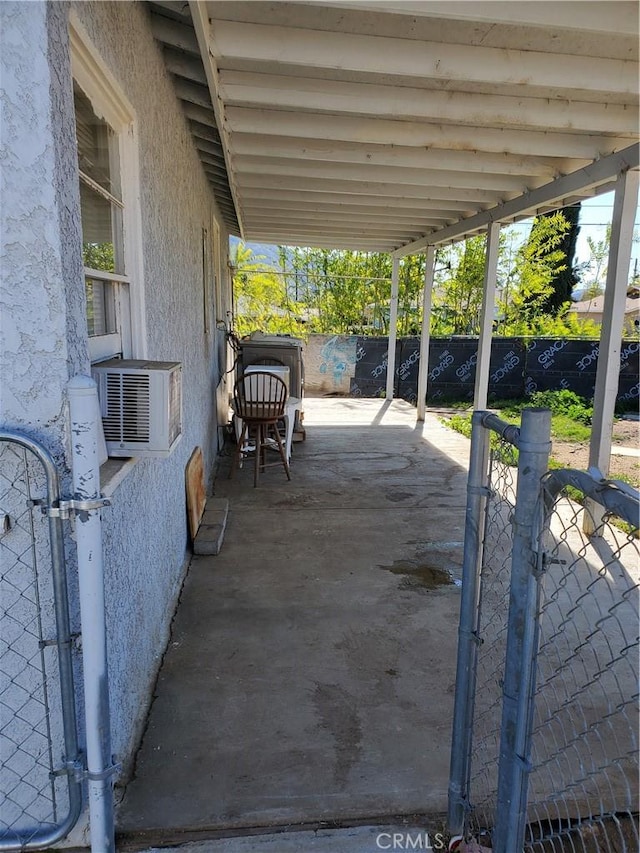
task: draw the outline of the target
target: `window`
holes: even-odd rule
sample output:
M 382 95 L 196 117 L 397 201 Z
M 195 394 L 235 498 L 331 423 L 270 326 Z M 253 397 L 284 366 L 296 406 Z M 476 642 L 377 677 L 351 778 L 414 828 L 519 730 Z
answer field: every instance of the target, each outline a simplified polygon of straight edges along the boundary
M 70 28 L 82 227 L 82 244 L 87 312 L 87 328 L 91 361 L 95 362 L 118 355 L 128 358 L 145 356 L 145 345 L 140 242 L 140 220 L 137 199 L 137 154 L 132 111 L 115 82 L 92 47 L 76 17 L 72 12 Z
M 92 361 L 123 353 L 123 326 L 125 321 L 120 308 L 128 299 L 129 280 L 125 274 L 123 232 L 123 205 L 120 177 L 120 157 L 118 136 L 108 124 L 96 115 L 89 100 L 75 83 L 74 94 L 77 136 L 83 247 L 83 258 L 87 304 L 87 327 Z

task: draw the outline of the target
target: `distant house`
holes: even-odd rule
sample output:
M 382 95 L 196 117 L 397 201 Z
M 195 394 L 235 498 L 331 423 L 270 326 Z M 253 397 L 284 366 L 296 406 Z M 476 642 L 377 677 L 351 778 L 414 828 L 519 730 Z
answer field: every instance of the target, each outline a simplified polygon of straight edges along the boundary
M 600 295 L 589 299 L 576 302 L 570 307 L 570 312 L 575 314 L 579 320 L 584 321 L 590 320 L 598 324 L 602 323 L 604 308 L 604 295 Z M 640 328 L 640 298 L 637 296 L 627 296 L 625 309 L 624 330 L 625 333 L 636 333 Z

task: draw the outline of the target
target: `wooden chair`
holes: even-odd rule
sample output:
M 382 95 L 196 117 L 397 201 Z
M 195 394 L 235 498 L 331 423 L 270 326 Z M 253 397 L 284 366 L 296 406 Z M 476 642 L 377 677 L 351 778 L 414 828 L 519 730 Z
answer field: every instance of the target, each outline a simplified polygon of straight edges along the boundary
M 245 443 L 253 435 L 255 440 L 254 487 L 257 486 L 259 472 L 266 468 L 265 451 L 269 444 L 269 432 L 273 434 L 287 478 L 291 479 L 289 466 L 281 436 L 277 426 L 279 420 L 284 417 L 287 394 L 286 385 L 280 377 L 266 371 L 256 371 L 243 375 L 234 385 L 232 406 L 235 414 L 242 422 L 242 427 L 235 451 L 229 476 L 231 480 L 239 465 Z

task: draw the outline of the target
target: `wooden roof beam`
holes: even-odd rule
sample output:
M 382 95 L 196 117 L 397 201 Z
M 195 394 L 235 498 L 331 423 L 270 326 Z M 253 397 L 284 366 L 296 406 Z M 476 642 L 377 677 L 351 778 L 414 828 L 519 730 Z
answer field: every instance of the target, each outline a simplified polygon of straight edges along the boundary
M 302 182 L 298 176 L 285 174 L 267 174 L 257 169 L 256 171 L 243 173 L 238 176 L 238 185 L 241 190 L 250 189 L 266 189 L 270 191 L 293 190 L 310 194 L 331 192 L 351 197 L 361 197 L 372 195 L 393 199 L 402 198 L 428 200 L 451 200 L 468 202 L 475 206 L 481 204 L 495 204 L 520 194 L 518 189 L 507 191 L 496 189 L 444 186 L 428 183 L 423 185 L 408 183 L 400 186 L 396 183 L 373 180 L 371 174 L 367 180 L 351 180 L 343 175 L 336 178 L 320 177 L 313 178 L 308 176 Z
M 579 170 L 497 206 L 451 225 L 424 238 L 399 248 L 395 253 L 395 257 L 402 257 L 422 250 L 428 245 L 437 245 L 459 240 L 468 235 L 486 229 L 492 222 L 509 222 L 535 212 L 541 207 L 548 209 L 550 205 L 582 190 L 590 189 L 609 182 L 624 171 L 631 169 L 637 169 L 640 164 L 640 146 L 635 144 L 620 152 L 606 157 Z
M 305 0 L 310 5 L 331 6 L 343 9 L 422 17 L 478 21 L 491 23 L 566 29 L 627 36 L 638 29 L 638 5 L 633 2 L 602 3 L 586 2 L 554 2 L 552 6 L 540 3 L 526 3 L 482 2 L 439 2 L 426 3 L 397 0 L 382 2 L 344 0 Z
M 346 179 L 354 182 L 361 181 L 370 183 L 403 184 L 419 186 L 457 187 L 471 189 L 487 189 L 502 193 L 510 191 L 521 193 L 545 182 L 533 175 L 520 175 L 514 176 L 489 173 L 457 171 L 446 169 L 409 168 L 401 166 L 378 166 L 337 162 L 319 161 L 298 161 L 285 158 L 254 156 L 238 156 L 236 159 L 239 172 L 259 172 L 266 175 L 294 176 L 300 178 Z
M 345 193 L 315 192 L 311 194 L 306 189 L 273 191 L 268 189 L 243 187 L 241 191 L 242 201 L 250 201 L 252 209 L 271 208 L 275 205 L 280 209 L 285 208 L 295 209 L 306 208 L 311 204 L 316 208 L 329 210 L 334 209 L 353 210 L 357 212 L 370 212 L 375 215 L 386 215 L 387 210 L 400 210 L 424 212 L 428 215 L 430 211 L 453 213 L 463 211 L 471 212 L 471 205 L 466 201 L 436 200 L 424 198 L 394 198 L 382 195 L 351 196 Z
M 486 173 L 511 176 L 540 176 L 549 179 L 561 173 L 574 170 L 592 158 L 586 158 L 582 161 L 565 158 L 538 158 L 502 153 L 485 153 L 482 149 L 456 150 L 428 149 L 403 146 L 400 139 L 396 145 L 366 144 L 349 141 L 331 142 L 313 139 L 300 139 L 276 136 L 257 136 L 237 133 L 233 135 L 234 153 L 240 158 L 244 156 L 259 156 L 265 158 L 283 158 L 299 161 L 355 164 L 377 167 L 413 168 L 424 170 L 445 168 L 451 172 Z
M 213 36 L 214 53 L 222 67 L 230 62 L 269 63 L 274 67 L 311 68 L 399 77 L 440 80 L 455 89 L 455 83 L 522 86 L 523 91 L 531 86 L 570 92 L 590 91 L 634 97 L 637 87 L 637 65 L 634 61 L 468 45 L 423 41 L 269 25 L 216 21 Z M 193 20 L 195 1 L 191 0 Z
M 497 128 L 545 130 L 550 132 L 593 133 L 636 135 L 639 123 L 637 98 L 631 99 L 628 105 L 586 101 L 512 96 L 451 91 L 317 79 L 302 75 L 297 77 L 228 70 L 221 72 L 221 91 L 227 105 L 259 107 L 315 113 L 349 113 L 355 116 L 367 116 L 408 121 L 425 121 Z
M 598 135 L 499 128 L 488 128 L 469 125 L 450 125 L 438 123 L 379 119 L 358 116 L 299 113 L 282 110 L 256 109 L 245 107 L 228 107 L 226 113 L 231 133 L 248 136 L 285 138 L 299 140 L 299 145 L 308 145 L 307 140 L 325 140 L 333 143 L 354 142 L 362 144 L 426 148 L 450 151 L 485 152 L 530 157 L 566 158 L 569 151 L 571 157 L 592 160 L 603 154 L 628 146 L 630 138 L 603 137 Z

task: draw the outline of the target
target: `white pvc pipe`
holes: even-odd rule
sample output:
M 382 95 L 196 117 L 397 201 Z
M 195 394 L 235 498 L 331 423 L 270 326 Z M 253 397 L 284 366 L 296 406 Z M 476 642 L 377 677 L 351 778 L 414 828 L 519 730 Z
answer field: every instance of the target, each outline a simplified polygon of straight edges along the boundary
M 78 562 L 83 668 L 91 849 L 93 853 L 115 853 L 111 765 L 112 761 L 110 737 L 109 707 L 101 518 L 100 509 L 75 510 L 75 522 Z M 100 498 L 99 454 L 100 430 L 96 383 L 88 376 L 75 376 L 68 383 L 71 429 L 73 489 L 75 501 L 89 501 Z
M 392 400 L 394 396 L 395 358 L 397 335 L 398 303 L 399 285 L 399 260 L 393 257 L 392 264 L 392 276 L 389 329 L 386 392 L 386 400 Z

